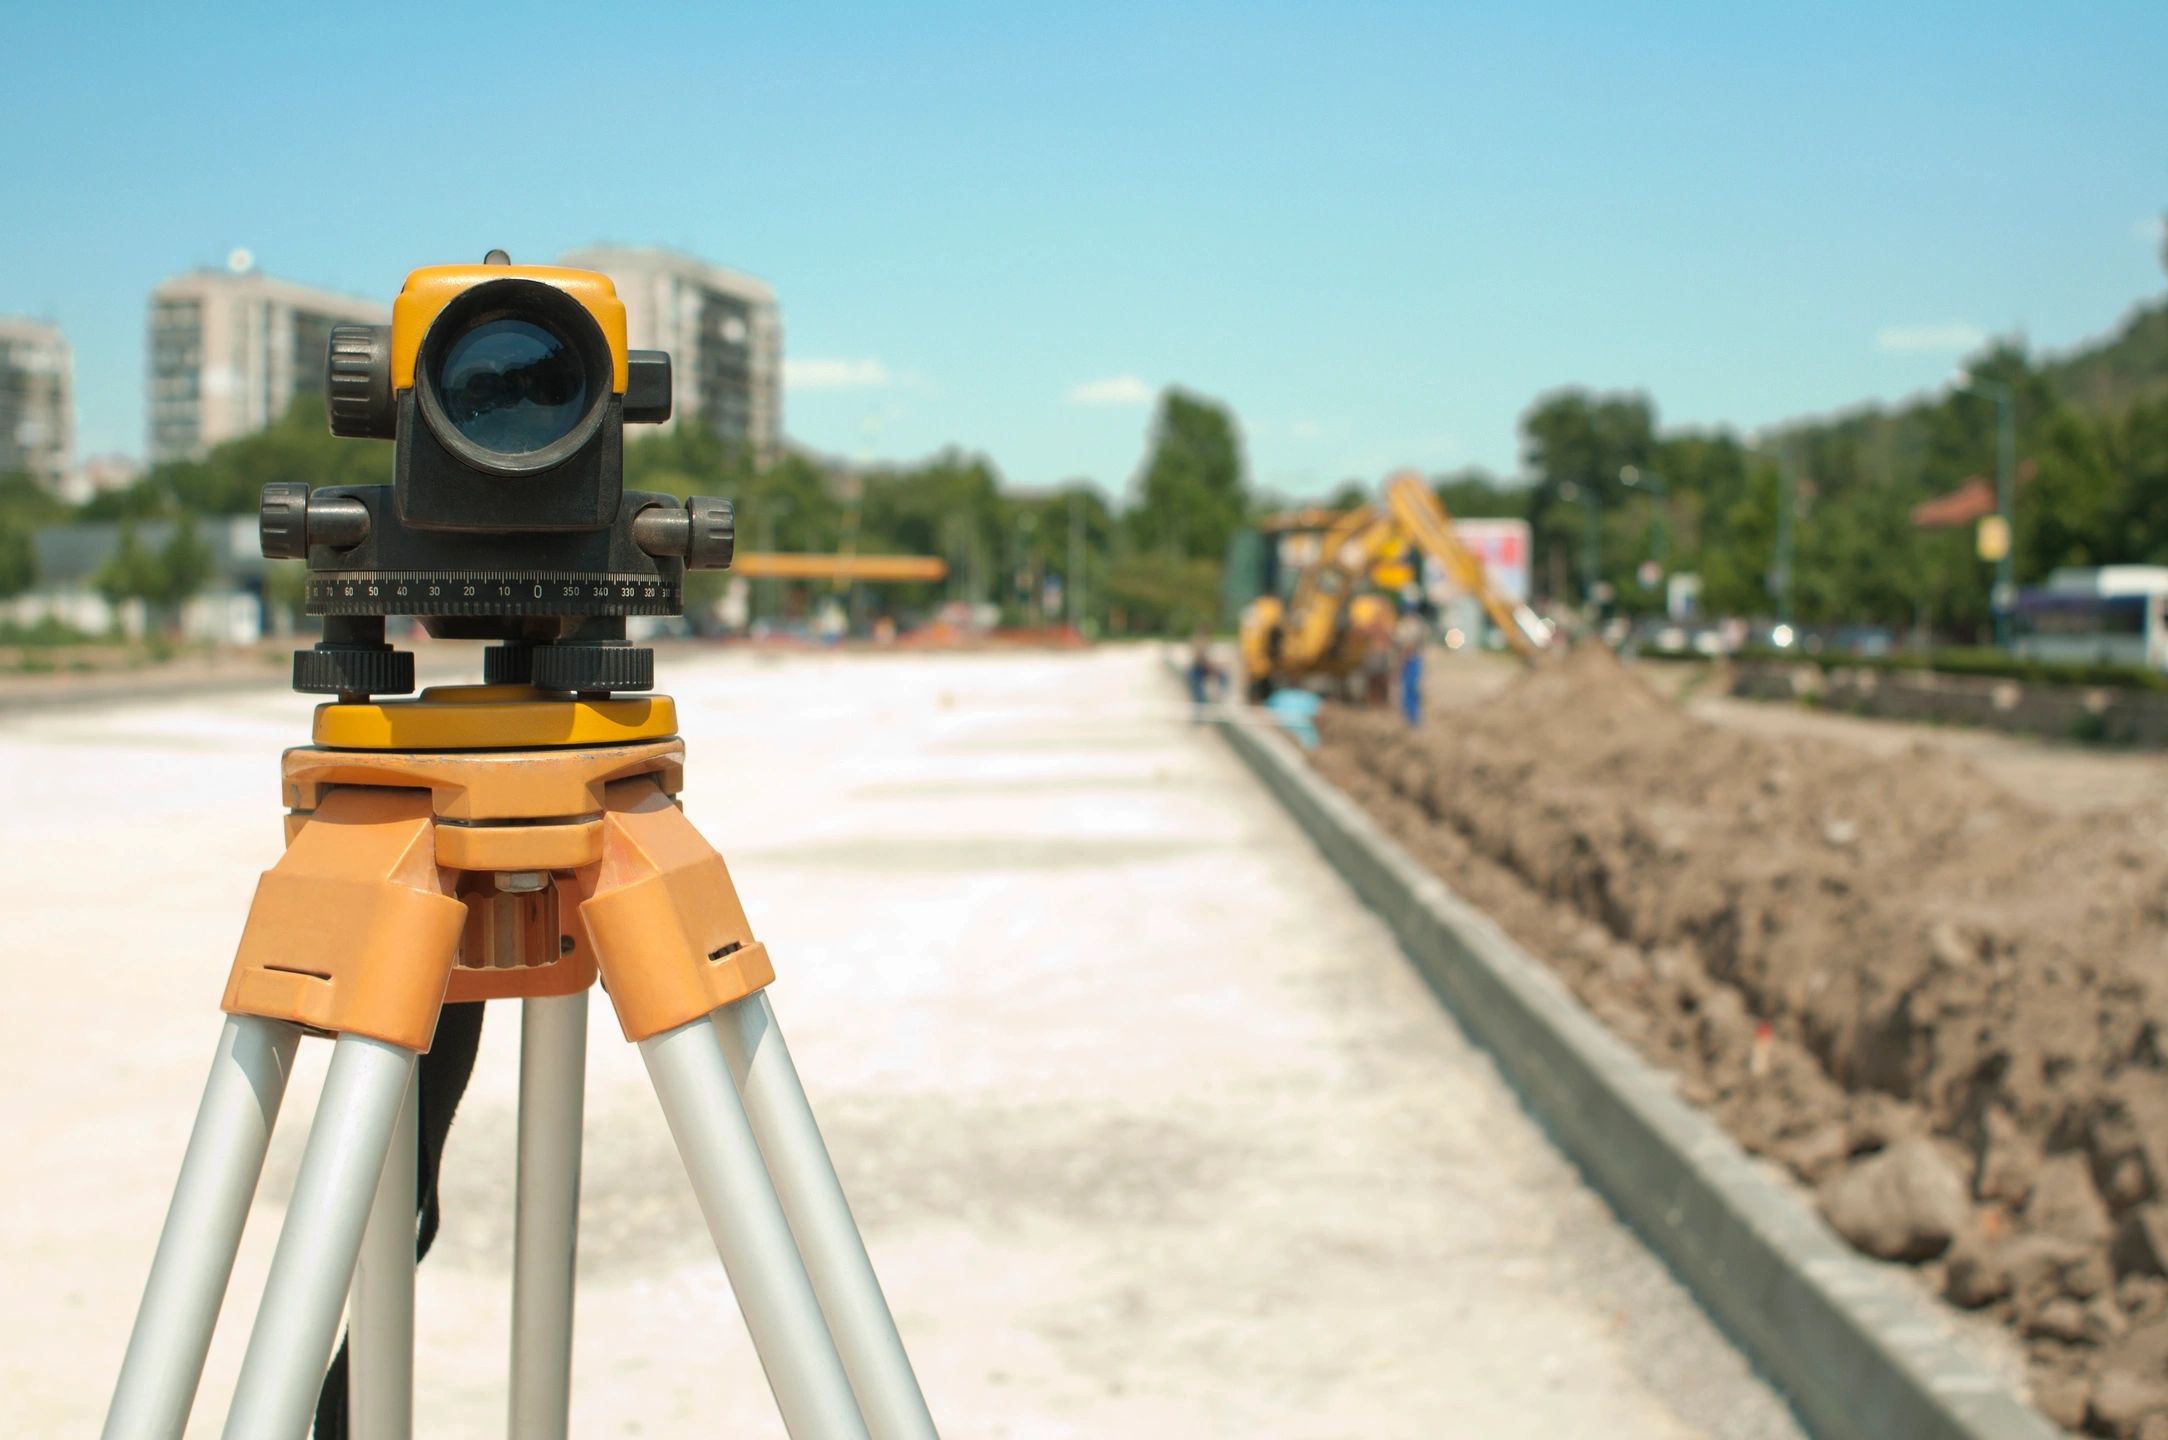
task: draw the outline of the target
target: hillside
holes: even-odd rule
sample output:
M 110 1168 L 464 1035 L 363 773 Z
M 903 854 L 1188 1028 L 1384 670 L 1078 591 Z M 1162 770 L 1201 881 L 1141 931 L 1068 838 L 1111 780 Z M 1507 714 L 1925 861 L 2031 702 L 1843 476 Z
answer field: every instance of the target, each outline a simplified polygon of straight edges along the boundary
M 2082 346 L 2065 357 L 2044 361 L 2041 371 L 2068 403 L 2097 414 L 2119 412 L 2136 403 L 2168 397 L 2168 300 L 2135 308 L 2117 332 L 2107 339 Z

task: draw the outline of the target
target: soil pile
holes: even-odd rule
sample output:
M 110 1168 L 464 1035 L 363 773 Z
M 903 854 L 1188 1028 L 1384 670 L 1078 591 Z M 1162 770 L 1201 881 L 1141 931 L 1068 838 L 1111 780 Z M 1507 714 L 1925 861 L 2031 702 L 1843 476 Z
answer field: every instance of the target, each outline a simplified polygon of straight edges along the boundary
M 2168 816 L 2135 811 L 2056 816 L 2002 790 L 1965 762 L 1926 744 L 1896 756 L 1873 756 L 1835 741 L 1739 734 L 1693 718 L 1651 692 L 1603 650 L 1584 650 L 1534 672 L 1494 697 L 1443 711 L 1419 733 L 1382 714 L 1335 709 L 1322 718 L 1318 765 L 1458 890 L 1561 971 L 1592 1010 L 1665 1069 L 1751 1149 L 1779 1160 L 1818 1191 L 1831 1222 L 1867 1252 L 1922 1265 L 1954 1304 L 1996 1312 L 2024 1338 L 2040 1406 L 2062 1424 L 2102 1435 L 2168 1437 Z

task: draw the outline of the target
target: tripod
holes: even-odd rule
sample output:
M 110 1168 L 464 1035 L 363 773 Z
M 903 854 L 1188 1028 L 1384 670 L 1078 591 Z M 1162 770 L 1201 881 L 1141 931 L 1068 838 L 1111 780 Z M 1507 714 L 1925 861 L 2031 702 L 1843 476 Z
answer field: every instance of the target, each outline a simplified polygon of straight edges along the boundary
M 188 1417 L 297 1046 L 305 1033 L 332 1037 L 333 1054 L 227 1417 L 226 1440 L 299 1440 L 309 1428 L 342 1314 L 349 1316 L 348 1409 L 354 1440 L 406 1440 L 411 1435 L 419 1055 L 433 1045 L 443 1006 L 516 997 L 522 1006 L 509 1433 L 517 1440 L 563 1440 L 567 1427 L 588 988 L 599 978 L 645 1064 L 788 1431 L 795 1439 L 933 1437 L 933 1425 L 766 996 L 772 964 L 748 925 L 723 861 L 678 808 L 684 751 L 669 698 L 564 698 L 516 685 L 433 688 L 414 701 L 320 705 L 311 744 L 283 756 L 287 850 L 258 886 L 223 999 L 227 1015 L 104 1429 L 107 1440 L 180 1436 Z

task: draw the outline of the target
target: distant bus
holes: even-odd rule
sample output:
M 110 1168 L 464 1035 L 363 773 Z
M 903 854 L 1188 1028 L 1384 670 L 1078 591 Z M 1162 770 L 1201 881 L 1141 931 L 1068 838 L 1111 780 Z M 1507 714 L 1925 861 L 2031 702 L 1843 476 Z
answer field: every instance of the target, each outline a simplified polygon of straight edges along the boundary
M 2129 566 L 2056 569 L 2045 586 L 2019 591 L 2014 616 L 2014 648 L 2019 656 L 2047 663 L 2104 664 L 2168 671 L 2168 566 Z

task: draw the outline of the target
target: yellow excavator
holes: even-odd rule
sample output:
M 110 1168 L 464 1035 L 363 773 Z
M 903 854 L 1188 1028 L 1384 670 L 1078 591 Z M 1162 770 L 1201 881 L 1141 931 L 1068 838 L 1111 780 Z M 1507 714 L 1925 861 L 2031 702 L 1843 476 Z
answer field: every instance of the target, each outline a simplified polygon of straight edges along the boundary
M 1323 523 L 1315 554 L 1302 568 L 1287 600 L 1268 594 L 1252 602 L 1243 613 L 1238 636 L 1247 692 L 1256 701 L 1277 688 L 1310 684 L 1322 678 L 1344 686 L 1374 650 L 1388 643 L 1394 614 L 1392 594 L 1419 580 L 1420 557 L 1436 558 L 1456 586 L 1479 602 L 1514 652 L 1530 663 L 1548 644 L 1549 628 L 1529 607 L 1509 600 L 1490 584 L 1481 559 L 1460 540 L 1443 505 L 1418 473 L 1402 470 L 1385 481 L 1383 506 L 1367 505 L 1345 512 L 1306 512 L 1290 520 Z

